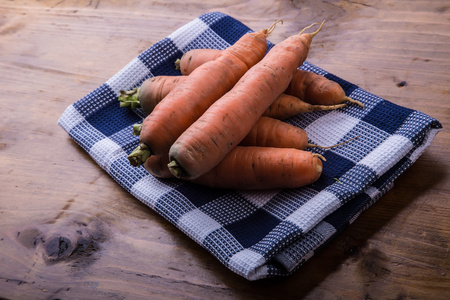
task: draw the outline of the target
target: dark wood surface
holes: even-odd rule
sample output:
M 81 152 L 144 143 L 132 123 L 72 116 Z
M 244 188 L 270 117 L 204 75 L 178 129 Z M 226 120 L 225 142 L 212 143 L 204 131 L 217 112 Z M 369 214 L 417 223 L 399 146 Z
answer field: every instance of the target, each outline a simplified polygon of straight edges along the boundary
M 55 0 L 2 0 L 0 4 L 0 117 L 0 298 L 15 299 L 389 299 L 450 299 L 450 204 L 449 155 L 450 141 L 450 6 L 448 1 L 240 1 L 229 0 L 219 1 Z M 64 109 L 103 83 L 144 50 L 198 16 L 208 11 L 223 11 L 254 29 L 266 27 L 275 19 L 284 19 L 284 24 L 277 27 L 270 40 L 277 42 L 313 22 L 327 19 L 326 27 L 315 39 L 308 60 L 326 70 L 394 103 L 424 112 L 442 122 L 444 128 L 417 162 L 398 179 L 392 189 L 330 244 L 288 278 L 250 282 L 228 270 L 202 248 L 161 217 L 135 199 L 117 184 L 56 124 Z M 68 250 L 57 261 L 48 241 L 67 244 Z M 70 250 L 78 243 L 78 248 L 69 256 Z M 47 240 L 47 250 L 41 240 Z

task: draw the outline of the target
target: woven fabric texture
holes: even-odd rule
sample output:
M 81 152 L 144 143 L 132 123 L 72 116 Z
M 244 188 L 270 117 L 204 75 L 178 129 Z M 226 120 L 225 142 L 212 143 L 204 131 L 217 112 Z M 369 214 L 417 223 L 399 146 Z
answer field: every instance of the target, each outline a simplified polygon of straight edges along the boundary
M 441 124 L 436 120 L 420 112 L 399 106 L 372 94 L 306 61 L 300 68 L 318 73 L 341 84 L 347 95 L 364 103 L 365 109 L 353 104 L 339 110 L 301 114 L 286 121 L 306 130 L 312 144 L 333 145 L 359 136 L 354 140 L 339 147 L 328 149 L 311 149 L 327 158 L 321 178 L 312 185 L 296 189 L 259 191 L 244 191 L 212 189 L 173 179 L 165 180 L 155 178 L 142 167 L 135 168 L 128 163 L 127 155 L 138 145 L 139 139 L 132 134 L 132 125 L 143 121 L 142 111 L 119 108 L 118 97 L 120 90 L 128 90 L 138 86 L 146 79 L 159 75 L 180 75 L 174 67 L 174 61 L 189 50 L 196 48 L 209 48 L 224 49 L 252 30 L 234 18 L 219 12 L 213 12 L 202 15 L 180 28 L 139 55 L 103 84 L 67 108 L 57 123 L 119 184 L 136 198 L 150 207 L 211 253 L 230 270 L 249 280 L 253 280 L 288 275 L 295 271 L 329 241 L 343 230 L 393 186 L 394 180 L 417 160 L 441 129 Z M 274 45 L 269 42 L 269 49 Z

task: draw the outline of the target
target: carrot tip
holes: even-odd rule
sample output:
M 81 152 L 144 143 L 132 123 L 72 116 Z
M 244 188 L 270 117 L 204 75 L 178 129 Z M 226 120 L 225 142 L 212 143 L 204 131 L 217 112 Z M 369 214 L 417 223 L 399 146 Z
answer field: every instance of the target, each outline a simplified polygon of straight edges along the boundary
M 120 107 L 128 107 L 132 109 L 139 108 L 140 106 L 139 98 L 139 94 L 140 88 L 135 88 L 133 89 L 128 91 L 124 91 L 124 90 L 119 91 L 120 95 L 118 99 L 120 103 Z
M 357 100 L 355 100 L 349 97 L 344 98 L 347 100 L 345 101 L 349 101 L 348 102 L 356 104 L 363 108 L 364 108 L 364 104 L 361 102 Z
M 143 164 L 144 164 L 147 159 L 151 154 L 150 150 L 144 143 L 140 143 L 138 147 L 133 150 L 128 156 L 129 161 L 132 166 L 137 167 Z
M 283 24 L 283 20 L 275 20 L 274 22 L 268 29 L 264 30 L 266 36 L 268 36 L 273 32 L 275 28 L 277 23 L 279 23 Z
M 315 32 L 311 33 L 310 34 L 312 38 L 320 32 L 323 27 L 326 20 L 327 19 L 323 20 L 321 24 L 320 25 L 320 26 Z M 299 35 L 303 34 L 303 33 L 305 30 L 310 28 L 315 25 L 320 24 L 316 22 L 302 29 L 300 33 L 299 34 Z
M 186 173 L 182 168 L 177 161 L 173 160 L 167 165 L 171 173 L 177 178 L 181 178 L 186 176 Z
M 310 111 L 320 111 L 333 110 L 341 108 L 347 106 L 346 102 L 341 104 L 331 105 L 310 105 L 309 107 Z
M 317 157 L 323 161 L 325 162 L 326 161 L 325 157 L 320 154 L 316 153 L 311 154 L 314 156 L 312 157 Z

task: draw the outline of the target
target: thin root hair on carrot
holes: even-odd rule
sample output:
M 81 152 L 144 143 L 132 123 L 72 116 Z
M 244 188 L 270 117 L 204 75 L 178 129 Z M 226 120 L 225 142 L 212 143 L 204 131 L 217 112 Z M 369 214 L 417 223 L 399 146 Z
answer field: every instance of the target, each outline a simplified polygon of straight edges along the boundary
M 364 104 L 361 102 L 357 100 L 355 100 L 349 97 L 345 97 L 345 100 L 351 103 L 357 104 L 358 105 L 363 108 L 364 108 Z
M 345 144 L 358 138 L 360 137 L 358 136 L 355 137 L 348 140 L 335 145 L 329 146 L 322 146 L 314 144 L 309 143 L 308 142 L 307 147 L 313 148 L 328 149 L 337 147 Z
M 311 154 L 314 156 L 312 157 L 317 157 L 323 161 L 325 162 L 326 160 L 324 156 L 320 154 L 316 153 Z
M 327 19 L 323 20 L 321 24 L 320 25 L 320 27 L 314 32 L 309 34 L 313 37 L 319 33 L 323 27 L 326 20 Z M 304 28 L 303 28 L 299 34 L 299 35 L 303 34 L 305 30 L 310 28 L 315 25 L 319 24 L 320 23 L 315 22 L 308 26 Z
M 318 111 L 333 110 L 338 109 L 344 107 L 348 106 L 347 105 L 346 103 L 341 103 L 343 104 L 329 105 L 311 105 L 310 107 L 311 111 Z
M 283 20 L 275 20 L 273 24 L 266 30 L 266 35 L 268 36 L 273 32 L 275 28 L 277 23 L 279 23 L 283 24 Z

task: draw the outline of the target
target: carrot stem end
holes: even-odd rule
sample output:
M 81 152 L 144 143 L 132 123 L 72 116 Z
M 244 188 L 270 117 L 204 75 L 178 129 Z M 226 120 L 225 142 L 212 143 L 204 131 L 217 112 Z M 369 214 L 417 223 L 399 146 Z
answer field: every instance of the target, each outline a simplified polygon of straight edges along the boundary
M 143 143 L 140 143 L 138 147 L 133 150 L 128 156 L 129 161 L 132 166 L 137 167 L 145 163 L 145 162 L 150 155 L 151 157 L 151 152 L 149 148 Z
M 173 160 L 167 165 L 171 173 L 177 178 L 181 178 L 186 176 L 186 172 L 183 169 L 179 164 L 177 161 Z
M 138 136 L 140 135 L 142 128 L 142 124 L 134 124 L 133 127 L 133 135 Z
M 181 59 L 177 59 L 174 64 L 175 64 L 175 68 L 176 70 L 180 70 Z
M 128 91 L 124 91 L 124 90 L 119 91 L 120 95 L 118 99 L 120 103 L 120 107 L 128 107 L 132 109 L 139 108 L 140 106 L 139 96 L 139 92 L 140 88 L 135 88 L 133 89 Z

